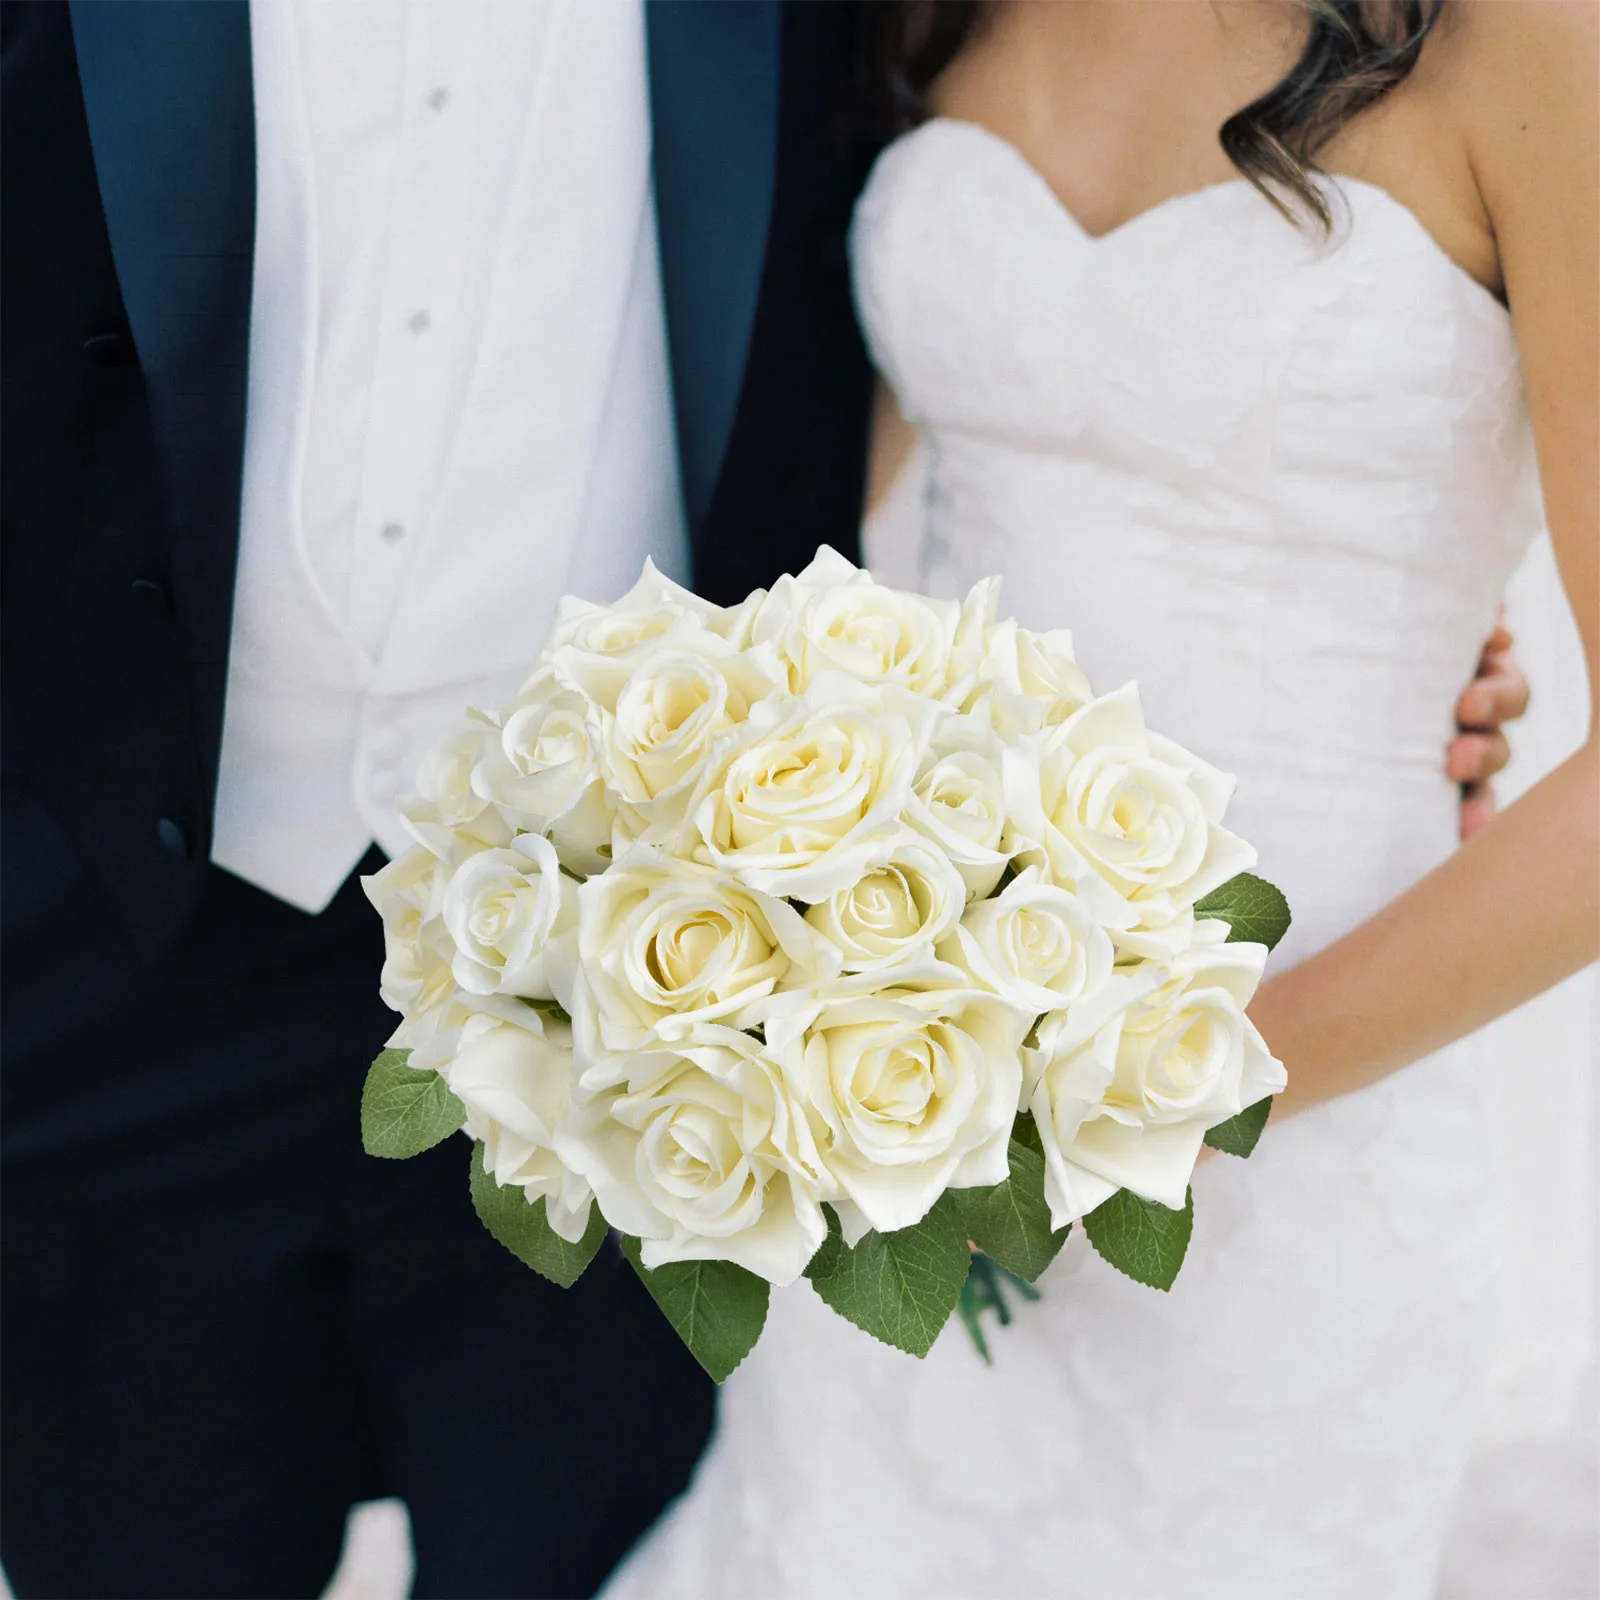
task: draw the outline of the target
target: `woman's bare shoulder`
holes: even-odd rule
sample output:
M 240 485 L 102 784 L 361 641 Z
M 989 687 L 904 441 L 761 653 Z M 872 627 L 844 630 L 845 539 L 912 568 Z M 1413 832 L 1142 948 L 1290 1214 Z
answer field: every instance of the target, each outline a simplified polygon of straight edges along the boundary
M 1581 163 L 1600 135 L 1600 0 L 1456 0 L 1446 8 L 1448 25 L 1439 28 L 1438 63 L 1492 208 L 1497 174 L 1513 172 L 1529 159 L 1542 163 L 1559 149 Z
M 1484 72 L 1500 71 L 1514 77 L 1518 68 L 1534 67 L 1541 59 L 1576 64 L 1586 52 L 1592 64 L 1600 37 L 1600 0 L 1448 0 L 1441 16 L 1441 36 L 1450 40 L 1464 62 L 1470 58 Z

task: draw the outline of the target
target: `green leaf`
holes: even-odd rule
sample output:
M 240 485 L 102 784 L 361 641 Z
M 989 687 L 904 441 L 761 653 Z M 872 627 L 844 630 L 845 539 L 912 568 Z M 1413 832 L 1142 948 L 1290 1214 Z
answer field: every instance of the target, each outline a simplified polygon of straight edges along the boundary
M 410 1050 L 385 1049 L 373 1062 L 364 1084 L 361 1103 L 361 1127 L 363 1147 L 368 1155 L 390 1159 L 405 1159 L 426 1151 L 460 1129 L 466 1118 L 465 1108 L 437 1072 L 409 1068 Z
M 765 1280 L 734 1264 L 721 1261 L 675 1262 L 651 1270 L 643 1267 L 638 1239 L 624 1236 L 621 1247 L 651 1295 L 695 1357 L 716 1382 L 721 1383 L 737 1368 L 758 1339 L 767 1315 L 771 1287 Z
M 530 1202 L 521 1188 L 514 1185 L 503 1186 L 486 1170 L 484 1145 L 480 1142 L 474 1145 L 471 1161 L 471 1199 L 477 1215 L 494 1238 L 534 1271 L 565 1289 L 576 1282 L 600 1248 L 608 1229 L 597 1205 L 592 1205 L 586 1230 L 578 1243 L 568 1243 L 549 1224 L 546 1203 L 542 1197 Z
M 1029 1111 L 1021 1111 L 1015 1120 L 1011 1136 L 1012 1141 L 1023 1145 L 1043 1158 L 1043 1144 L 1034 1118 Z
M 1009 1145 L 1010 1175 L 1006 1181 L 991 1187 L 950 1191 L 960 1213 L 967 1237 L 997 1264 L 1028 1283 L 1033 1283 L 1061 1250 L 1070 1229 L 1052 1230 L 1048 1205 L 1044 1196 L 1045 1163 L 1041 1155 L 1014 1136 Z
M 970 1254 L 960 1212 L 948 1192 L 917 1225 L 887 1234 L 868 1232 L 852 1250 L 844 1246 L 836 1218 L 829 1210 L 830 1234 L 805 1273 L 822 1299 L 839 1314 L 879 1340 L 921 1358 L 926 1355 L 957 1304 L 968 1273 Z
M 1240 873 L 1197 902 L 1194 907 L 1195 916 L 1224 920 L 1230 924 L 1229 942 L 1257 942 L 1273 949 L 1289 929 L 1291 917 L 1286 899 L 1276 886 L 1250 873 Z
M 1267 1096 L 1247 1107 L 1239 1113 L 1208 1130 L 1204 1136 L 1204 1143 L 1213 1148 L 1239 1158 L 1248 1158 L 1253 1151 L 1266 1125 L 1272 1106 L 1272 1096 Z
M 1120 1190 L 1083 1218 L 1086 1233 L 1095 1249 L 1108 1263 L 1137 1281 L 1164 1291 L 1170 1289 L 1182 1264 L 1192 1232 L 1193 1218 L 1192 1189 L 1182 1210 L 1175 1210 L 1141 1198 L 1127 1190 Z
M 552 999 L 546 999 L 522 997 L 522 1003 L 542 1016 L 551 1020 L 565 1024 L 571 1024 L 571 1017 L 559 1003 Z

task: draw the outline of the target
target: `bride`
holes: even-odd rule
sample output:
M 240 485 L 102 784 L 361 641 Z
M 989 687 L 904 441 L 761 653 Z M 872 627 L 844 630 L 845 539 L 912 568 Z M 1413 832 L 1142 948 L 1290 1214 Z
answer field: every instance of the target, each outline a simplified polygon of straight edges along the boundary
M 947 597 L 998 571 L 1008 610 L 1033 627 L 1072 626 L 1081 663 L 1102 690 L 1137 676 L 1151 720 L 1240 779 L 1232 818 L 1296 913 L 1251 1013 L 1290 1077 L 1253 1161 L 1211 1160 L 1196 1173 L 1194 1247 L 1170 1296 L 1131 1284 L 1073 1239 L 982 1367 L 957 1327 L 920 1363 L 869 1342 L 803 1290 L 775 1297 L 765 1337 L 722 1390 L 719 1433 L 692 1490 L 613 1582 L 610 1597 L 1075 1596 L 1087 1600 L 1430 1597 L 1486 1340 L 1484 1239 L 1492 1214 L 1472 1031 L 1594 956 L 1596 740 L 1457 850 L 1454 791 L 1436 770 L 1455 695 L 1543 505 L 1594 677 L 1596 648 L 1596 16 L 1589 5 L 1373 0 L 919 4 L 890 6 L 885 74 L 908 128 L 883 154 L 858 205 L 852 240 L 859 313 L 887 389 L 877 429 L 868 555 L 883 578 Z M 1538 1075 L 1539 1060 L 1494 1060 L 1487 1071 Z

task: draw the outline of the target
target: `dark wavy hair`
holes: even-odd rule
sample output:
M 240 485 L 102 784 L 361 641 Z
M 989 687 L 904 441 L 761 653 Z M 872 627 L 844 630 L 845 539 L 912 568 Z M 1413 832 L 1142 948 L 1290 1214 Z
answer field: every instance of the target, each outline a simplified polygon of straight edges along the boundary
M 1296 221 L 1296 211 L 1326 230 L 1333 222 L 1327 200 L 1314 181 L 1317 154 L 1346 122 L 1392 89 L 1410 73 L 1444 5 L 1444 0 L 1299 0 L 1311 22 L 1306 43 L 1294 67 L 1276 86 L 1221 124 L 1218 142 L 1235 167 L 1285 216 Z M 929 88 L 973 36 L 989 10 L 989 0 L 870 0 L 868 92 L 881 132 L 889 137 L 927 119 Z

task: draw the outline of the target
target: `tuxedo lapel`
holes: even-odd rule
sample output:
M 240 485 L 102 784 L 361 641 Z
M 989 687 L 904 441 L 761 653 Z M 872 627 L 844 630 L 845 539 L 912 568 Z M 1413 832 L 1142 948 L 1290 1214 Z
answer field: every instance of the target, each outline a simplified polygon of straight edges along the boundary
M 188 631 L 192 660 L 221 663 L 226 655 L 235 560 L 245 407 L 254 212 L 254 133 L 248 5 L 242 0 L 71 0 L 73 33 L 99 188 L 126 312 L 142 367 L 171 515 L 173 585 Z
M 658 0 L 646 6 L 656 192 L 664 295 L 684 492 L 692 528 L 701 526 L 714 489 L 736 412 L 755 313 L 772 207 L 779 110 L 780 5 L 774 0 Z

